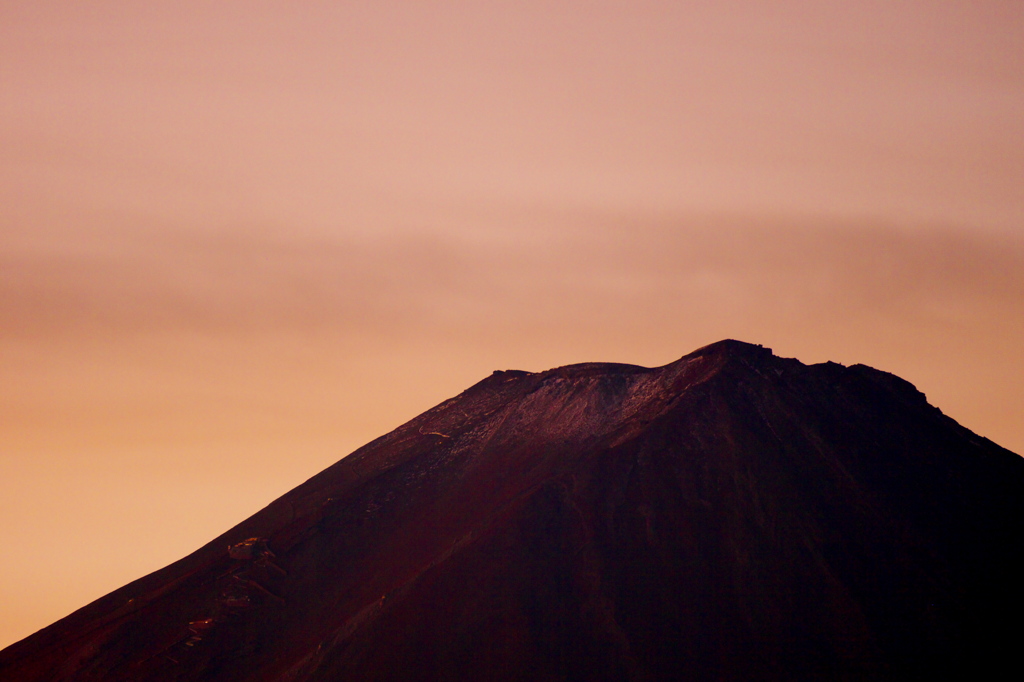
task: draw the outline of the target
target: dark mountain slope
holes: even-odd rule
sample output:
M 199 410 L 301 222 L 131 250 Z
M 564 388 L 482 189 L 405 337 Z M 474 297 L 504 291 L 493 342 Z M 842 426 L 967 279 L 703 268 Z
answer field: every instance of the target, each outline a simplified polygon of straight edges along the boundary
M 994 679 L 1001 663 L 1010 663 L 1022 630 L 1016 619 L 1024 606 L 1024 460 L 956 424 L 930 405 L 912 384 L 865 366 L 804 365 L 757 346 L 725 340 L 657 369 L 611 364 L 580 364 L 539 373 L 499 372 L 342 460 L 189 557 L 126 586 L 0 653 L 0 680 L 593 680 Z

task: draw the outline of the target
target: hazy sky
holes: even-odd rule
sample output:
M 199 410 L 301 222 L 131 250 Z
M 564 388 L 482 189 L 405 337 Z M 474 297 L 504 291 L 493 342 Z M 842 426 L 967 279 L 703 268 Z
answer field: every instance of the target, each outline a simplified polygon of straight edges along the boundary
M 1020 1 L 836 2 L 235 2 L 0 2 L 0 548 L 0 647 L 12 642 L 127 582 L 183 556 L 355 448 L 498 369 L 540 370 L 574 362 L 605 360 L 658 366 L 720 338 L 740 338 L 808 362 L 862 362 L 901 375 L 962 424 L 1020 453 L 1024 450 L 1024 6 Z

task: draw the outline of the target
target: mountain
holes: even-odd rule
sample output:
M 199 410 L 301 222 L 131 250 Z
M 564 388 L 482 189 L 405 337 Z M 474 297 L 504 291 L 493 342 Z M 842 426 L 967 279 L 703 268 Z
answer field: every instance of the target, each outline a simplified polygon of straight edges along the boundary
M 862 365 L 802 364 L 755 345 L 723 340 L 659 368 L 589 362 L 541 372 L 501 371 L 351 454 L 181 561 L 133 582 L 0 652 L 0 680 L 229 680 L 298 682 L 328 680 L 729 680 L 995 679 L 1015 667 L 1024 603 L 1024 459 L 973 433 L 935 409 L 908 381 Z

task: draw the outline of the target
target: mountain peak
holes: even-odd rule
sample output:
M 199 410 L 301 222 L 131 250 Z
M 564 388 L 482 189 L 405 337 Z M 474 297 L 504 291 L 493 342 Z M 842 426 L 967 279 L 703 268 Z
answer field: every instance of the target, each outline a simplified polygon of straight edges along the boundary
M 683 357 L 712 356 L 727 355 L 733 357 L 760 358 L 773 357 L 772 349 L 760 345 L 732 339 L 724 339 L 698 349 Z
M 1020 575 L 1024 568 L 1024 460 L 963 428 L 929 405 L 912 384 L 863 365 L 805 365 L 754 344 L 724 339 L 657 369 L 614 363 L 581 363 L 540 372 L 500 371 L 349 455 L 188 557 L 122 588 L 0 653 L 3 680 L 289 680 L 584 679 L 588 680 L 920 678 L 981 676 L 1011 662 L 1018 630 L 995 630 L 990 623 L 1012 623 L 1024 605 Z

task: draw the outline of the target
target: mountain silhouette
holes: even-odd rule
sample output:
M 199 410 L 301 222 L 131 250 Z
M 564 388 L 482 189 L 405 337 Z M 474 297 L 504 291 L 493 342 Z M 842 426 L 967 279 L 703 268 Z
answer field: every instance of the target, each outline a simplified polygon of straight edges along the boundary
M 1024 603 L 1024 460 L 942 415 L 910 382 L 864 365 L 805 364 L 751 344 L 722 340 L 657 369 L 606 363 L 577 364 L 542 372 L 500 371 L 341 460 L 186 558 L 121 588 L 0 652 L 0 680 L 229 680 L 298 682 L 336 680 L 805 680 L 1014 679 Z

